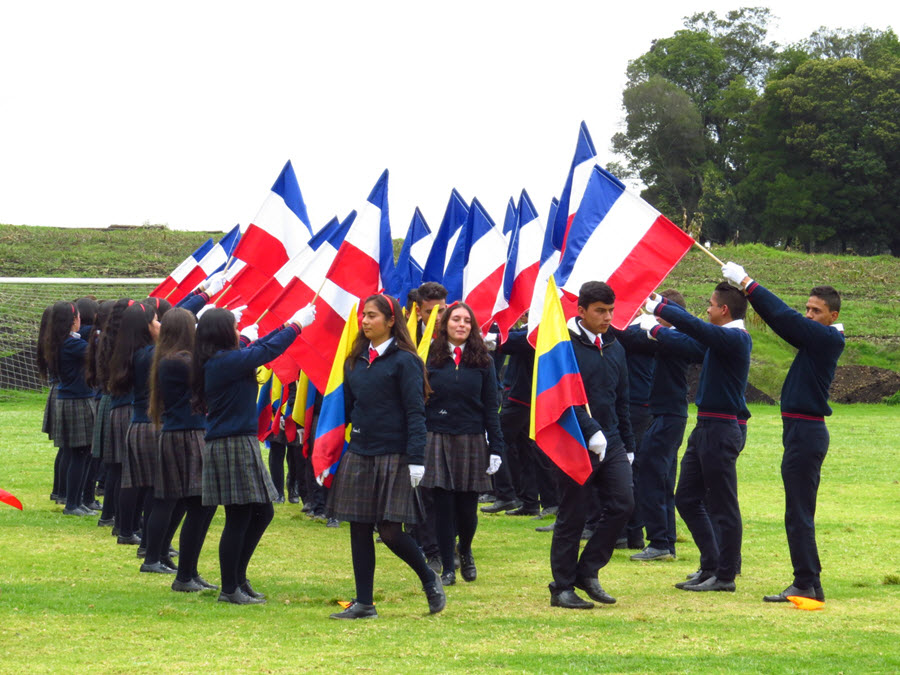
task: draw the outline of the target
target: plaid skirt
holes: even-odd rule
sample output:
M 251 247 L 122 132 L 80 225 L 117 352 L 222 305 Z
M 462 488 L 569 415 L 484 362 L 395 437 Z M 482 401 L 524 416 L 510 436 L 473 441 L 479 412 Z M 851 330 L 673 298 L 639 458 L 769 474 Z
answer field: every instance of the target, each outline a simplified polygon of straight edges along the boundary
M 42 432 L 46 434 L 51 441 L 53 441 L 53 436 L 52 434 L 55 402 L 57 397 L 57 389 L 54 383 L 50 388 L 44 412 L 42 427 Z
M 343 455 L 328 496 L 326 510 L 328 515 L 342 521 L 373 523 L 386 521 L 416 524 L 421 520 L 417 506 L 417 496 L 411 486 L 408 465 L 402 459 L 403 455 L 397 453 L 373 456 L 362 455 L 348 451 Z
M 109 446 L 104 448 L 103 460 L 107 463 L 118 464 L 124 464 L 127 454 L 126 437 L 133 411 L 131 405 L 126 405 L 110 410 L 110 416 L 109 427 L 110 431 L 109 435 L 110 441 Z
M 489 450 L 484 434 L 464 434 L 458 435 L 428 432 L 425 453 L 425 472 L 421 485 L 430 488 L 435 487 L 458 492 L 489 492 L 491 488 L 491 477 L 486 473 L 489 463 Z
M 202 451 L 202 471 L 201 488 L 203 505 L 224 505 L 272 502 L 278 495 L 268 471 L 262 459 L 259 442 L 255 435 L 218 438 L 207 441 Z
M 51 437 L 56 445 L 61 448 L 77 448 L 91 445 L 93 432 L 94 418 L 94 398 L 64 399 L 57 397 L 55 403 L 52 415 Z
M 159 434 L 158 452 L 154 482 L 154 496 L 159 499 L 171 500 L 202 495 L 202 453 L 204 446 L 204 429 L 188 429 L 186 430 L 166 431 Z
M 129 426 L 126 436 L 126 442 L 127 452 L 122 471 L 121 487 L 125 488 L 140 487 L 152 487 L 155 476 L 158 450 L 158 438 L 159 434 L 154 424 L 146 422 L 136 422 Z
M 92 457 L 101 458 L 104 456 L 104 449 L 109 453 L 110 443 L 110 409 L 111 397 L 105 394 L 100 397 L 95 418 L 92 439 Z

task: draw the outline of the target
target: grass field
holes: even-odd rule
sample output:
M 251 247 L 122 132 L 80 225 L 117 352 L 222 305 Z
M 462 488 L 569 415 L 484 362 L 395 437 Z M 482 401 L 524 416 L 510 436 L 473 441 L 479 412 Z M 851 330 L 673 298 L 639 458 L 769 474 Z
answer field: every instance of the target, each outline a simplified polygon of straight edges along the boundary
M 900 473 L 894 443 L 900 432 L 898 409 L 882 405 L 837 406 L 829 425 L 832 441 L 819 495 L 818 534 L 827 602 L 823 611 L 809 612 L 760 602 L 763 594 L 781 591 L 792 579 L 782 520 L 780 421 L 775 407 L 753 406 L 748 445 L 739 462 L 741 502 L 744 522 L 743 571 L 736 594 L 690 594 L 671 587 L 698 566 L 698 552 L 689 540 L 681 544 L 677 562 L 640 564 L 628 560 L 629 551 L 618 551 L 600 576 L 602 584 L 620 602 L 585 612 L 549 608 L 549 535 L 534 532 L 535 521 L 501 515 L 481 517 L 474 550 L 479 569 L 478 581 L 448 588 L 448 608 L 440 615 L 430 616 L 414 575 L 379 545 L 376 578 L 377 621 L 343 623 L 327 620 L 339 600 L 353 596 L 348 527 L 331 530 L 302 516 L 298 505 L 276 505 L 276 515 L 251 564 L 253 586 L 269 594 L 268 605 L 241 607 L 217 603 L 215 594 L 183 595 L 169 591 L 170 578 L 139 574 L 134 547 L 117 546 L 106 528 L 97 528 L 94 518 L 67 518 L 48 499 L 55 451 L 39 431 L 44 399 L 41 395 L 5 392 L 0 411 L 0 485 L 22 498 L 24 513 L 0 504 L 0 669 L 4 672 L 412 672 L 875 673 L 900 672 L 900 527 Z M 208 580 L 218 579 L 217 544 L 224 518 L 218 513 L 199 563 Z

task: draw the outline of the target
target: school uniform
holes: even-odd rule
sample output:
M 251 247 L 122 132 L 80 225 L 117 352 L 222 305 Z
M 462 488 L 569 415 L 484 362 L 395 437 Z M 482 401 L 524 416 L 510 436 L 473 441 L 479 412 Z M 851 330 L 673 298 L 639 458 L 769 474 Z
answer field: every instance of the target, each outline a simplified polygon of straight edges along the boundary
M 590 415 L 583 405 L 575 408 L 577 421 L 586 442 L 599 431 L 607 438 L 607 450 L 603 461 L 594 453 L 589 453 L 593 471 L 584 484 L 580 485 L 567 475 L 561 477 L 561 498 L 551 546 L 550 558 L 553 581 L 550 585 L 551 599 L 576 588 L 589 588 L 597 583 L 597 572 L 609 562 L 618 536 L 634 509 L 631 467 L 626 454 L 634 452 L 634 440 L 629 417 L 628 375 L 624 349 L 614 334 L 596 335 L 587 330 L 579 321 L 571 320 L 569 326 L 569 335 L 585 388 L 590 409 Z M 581 537 L 587 516 L 598 504 L 604 515 L 579 556 Z M 600 602 L 615 602 L 613 598 L 606 596 Z
M 832 413 L 828 404 L 829 390 L 839 358 L 844 348 L 843 325 L 825 326 L 809 319 L 789 307 L 776 296 L 755 281 L 746 288 L 748 300 L 763 320 L 782 338 L 798 350 L 783 384 L 780 403 L 783 426 L 783 441 L 784 451 L 781 468 L 785 494 L 785 525 L 794 574 L 794 585 L 800 588 L 820 588 L 821 567 L 815 537 L 815 509 L 822 464 L 828 451 L 829 435 L 824 419 Z
M 700 551 L 700 565 L 707 577 L 712 576 L 721 584 L 733 583 L 739 565 L 742 534 L 742 524 L 737 492 L 736 461 L 743 444 L 737 416 L 744 408 L 744 393 L 747 383 L 752 342 L 742 320 L 735 320 L 721 327 L 704 322 L 673 303 L 663 302 L 656 308 L 655 313 L 706 347 L 696 398 L 698 410 L 697 424 L 689 437 L 676 490 L 676 506 Z M 717 521 L 720 540 L 716 536 L 713 520 Z
M 121 488 L 152 488 L 156 465 L 156 458 L 158 442 L 158 432 L 148 416 L 149 396 L 149 376 L 155 346 L 151 344 L 138 349 L 133 356 L 133 365 L 134 379 L 131 422 L 126 433 L 126 455 L 123 465 Z

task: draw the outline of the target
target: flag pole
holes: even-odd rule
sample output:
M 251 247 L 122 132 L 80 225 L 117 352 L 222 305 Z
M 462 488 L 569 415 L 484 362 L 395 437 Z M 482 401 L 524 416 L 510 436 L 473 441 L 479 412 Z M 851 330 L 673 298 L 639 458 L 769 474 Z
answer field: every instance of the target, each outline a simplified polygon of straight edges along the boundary
M 721 267 L 725 264 L 713 254 L 706 248 L 698 242 L 699 241 L 694 240 L 694 245 L 696 246 L 713 260 Z

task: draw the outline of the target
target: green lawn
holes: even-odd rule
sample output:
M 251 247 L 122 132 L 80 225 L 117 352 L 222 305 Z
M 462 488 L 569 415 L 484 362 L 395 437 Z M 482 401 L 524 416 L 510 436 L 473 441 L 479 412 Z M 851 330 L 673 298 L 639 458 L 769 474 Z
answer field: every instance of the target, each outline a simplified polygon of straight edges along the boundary
M 535 521 L 500 515 L 482 517 L 474 549 L 479 568 L 478 581 L 449 588 L 447 610 L 431 617 L 414 575 L 379 545 L 376 587 L 379 620 L 347 623 L 328 620 L 337 600 L 353 596 L 347 525 L 333 531 L 302 516 L 298 505 L 280 505 L 250 567 L 254 586 L 270 595 L 268 605 L 241 607 L 217 603 L 215 594 L 183 595 L 169 591 L 170 578 L 139 574 L 134 547 L 119 546 L 93 519 L 66 518 L 48 499 L 54 450 L 39 431 L 43 402 L 41 395 L 4 393 L 0 400 L 0 486 L 19 496 L 26 506 L 22 513 L 0 504 L 0 660 L 3 672 L 293 672 L 650 672 L 654 673 L 759 672 L 897 672 L 900 668 L 900 551 L 897 540 L 900 517 L 900 474 L 892 440 L 900 434 L 900 414 L 889 406 L 837 406 L 829 424 L 833 444 L 825 465 L 819 505 L 819 538 L 827 605 L 815 613 L 761 603 L 761 595 L 782 590 L 791 580 L 783 529 L 780 478 L 780 421 L 776 407 L 753 406 L 748 446 L 739 463 L 744 528 L 743 569 L 736 594 L 693 594 L 671 588 L 699 565 L 694 545 L 683 542 L 676 562 L 639 564 L 619 550 L 600 578 L 619 603 L 585 612 L 549 608 L 549 535 L 534 532 Z M 222 513 L 216 517 L 199 564 L 209 580 L 218 579 L 217 544 L 222 528 Z

